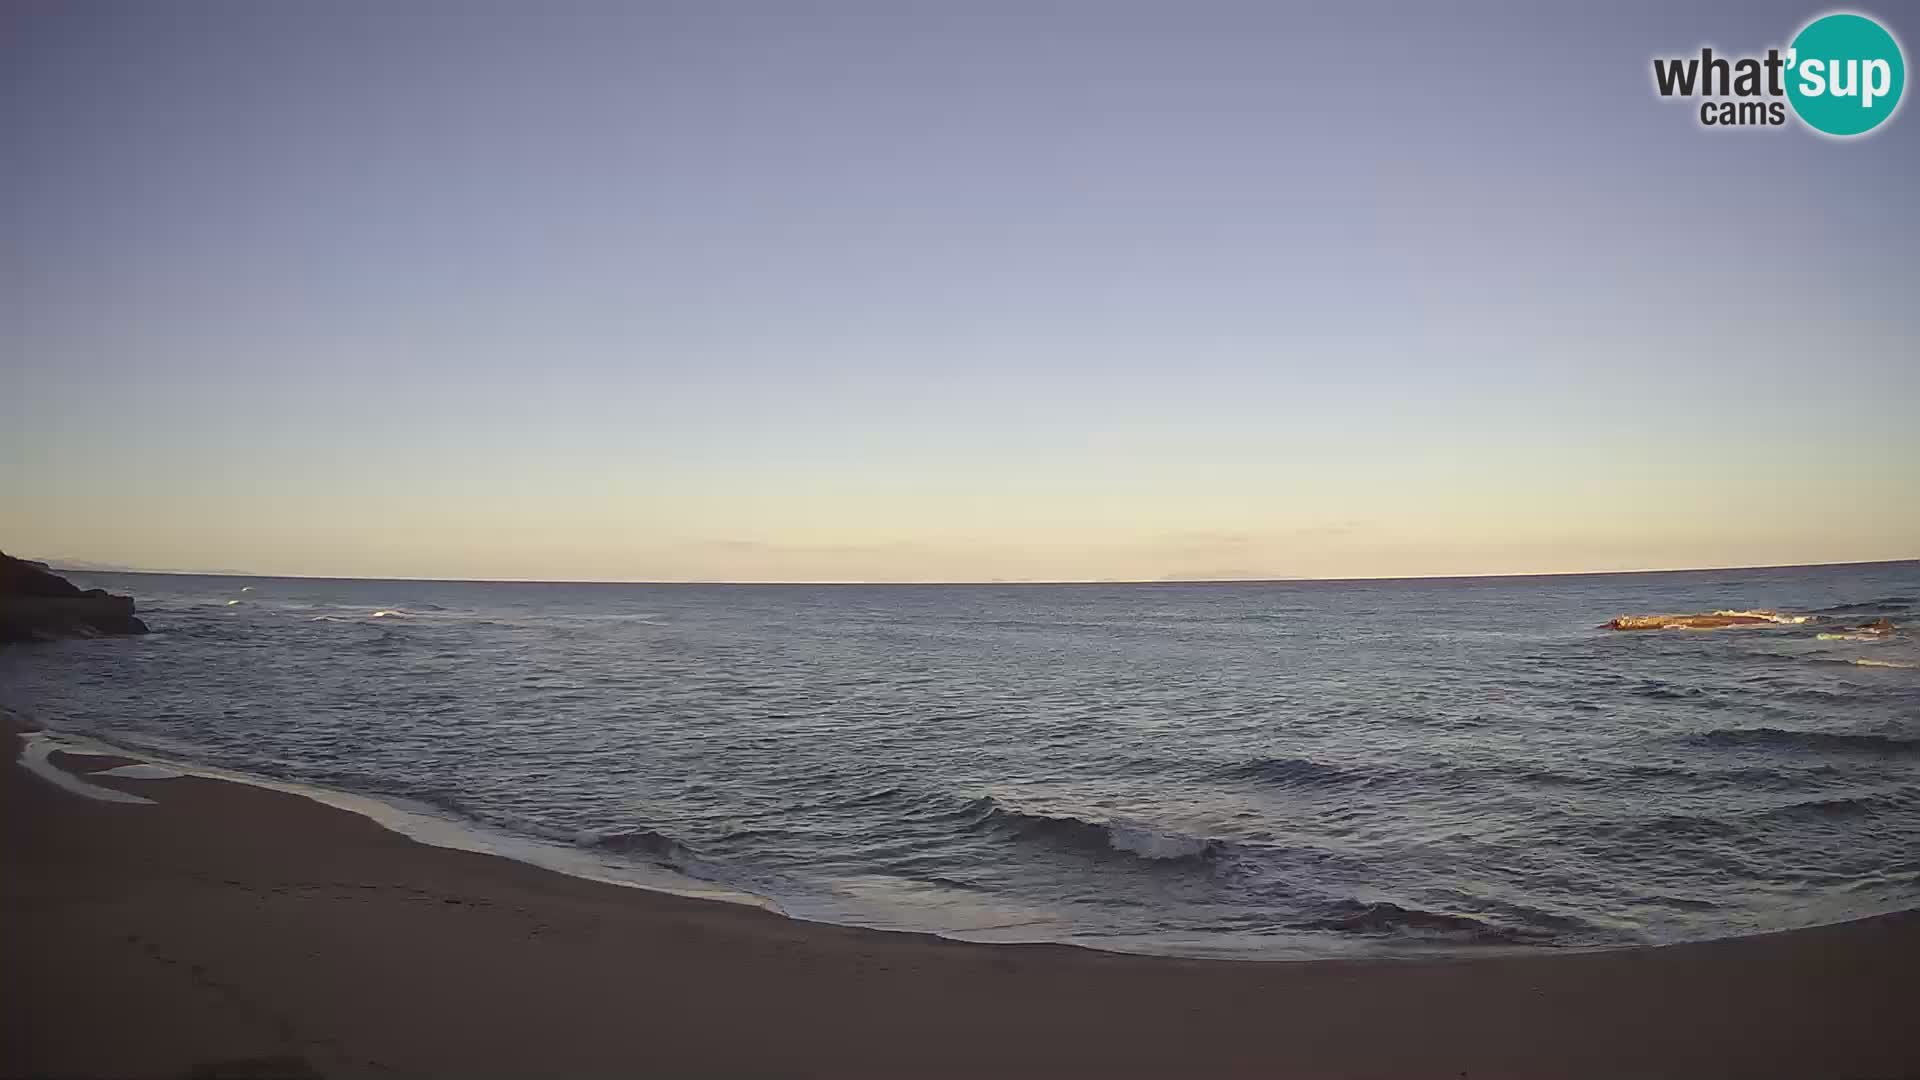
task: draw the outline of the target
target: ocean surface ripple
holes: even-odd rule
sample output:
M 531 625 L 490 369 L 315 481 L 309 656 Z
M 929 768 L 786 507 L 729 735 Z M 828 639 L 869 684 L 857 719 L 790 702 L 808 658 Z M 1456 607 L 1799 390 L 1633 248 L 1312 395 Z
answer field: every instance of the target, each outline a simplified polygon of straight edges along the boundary
M 1920 906 L 1920 562 L 1855 566 L 1505 579 L 1058 586 L 676 586 L 357 581 L 80 573 L 76 583 L 136 595 L 151 637 L 61 642 L 0 651 L 0 703 L 50 726 L 168 757 L 393 800 L 480 829 L 583 853 L 606 867 L 648 866 L 765 896 L 800 917 L 999 940 L 1056 940 L 1140 952 L 1273 958 L 1660 943 L 1754 933 Z M 1609 631 L 1609 619 L 1652 612 L 1768 613 L 1724 629 Z

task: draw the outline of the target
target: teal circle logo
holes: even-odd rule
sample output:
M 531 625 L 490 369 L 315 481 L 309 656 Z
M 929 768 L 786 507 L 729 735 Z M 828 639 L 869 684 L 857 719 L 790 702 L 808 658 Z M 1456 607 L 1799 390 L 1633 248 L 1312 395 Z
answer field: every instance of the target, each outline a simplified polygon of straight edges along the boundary
M 1904 60 L 1898 41 L 1875 20 L 1853 13 L 1836 13 L 1816 19 L 1798 33 L 1789 50 L 1787 94 L 1794 110 L 1806 124 L 1825 134 L 1844 137 L 1864 134 L 1884 122 L 1897 109 L 1904 86 Z

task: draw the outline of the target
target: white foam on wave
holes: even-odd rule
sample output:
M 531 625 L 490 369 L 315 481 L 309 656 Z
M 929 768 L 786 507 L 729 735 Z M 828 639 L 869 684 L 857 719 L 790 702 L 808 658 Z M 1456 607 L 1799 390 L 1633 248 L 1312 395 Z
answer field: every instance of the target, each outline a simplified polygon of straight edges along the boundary
M 1920 666 L 1913 663 L 1865 658 L 1856 658 L 1850 662 L 1858 666 L 1903 669 L 1914 669 Z
M 313 622 L 343 622 L 358 623 L 370 619 L 441 620 L 452 620 L 466 617 L 458 614 L 427 613 L 398 609 L 377 609 L 372 611 L 356 610 L 309 616 L 306 621 Z
M 1207 839 L 1159 831 L 1148 827 L 1114 820 L 1107 827 L 1109 844 L 1116 850 L 1126 851 L 1150 860 L 1176 860 L 1194 857 L 1205 853 L 1210 845 Z
M 1717 616 L 1757 618 L 1784 625 L 1800 625 L 1809 621 L 1810 616 L 1784 614 L 1771 610 L 1759 609 L 1761 610 L 1716 610 L 1713 614 Z

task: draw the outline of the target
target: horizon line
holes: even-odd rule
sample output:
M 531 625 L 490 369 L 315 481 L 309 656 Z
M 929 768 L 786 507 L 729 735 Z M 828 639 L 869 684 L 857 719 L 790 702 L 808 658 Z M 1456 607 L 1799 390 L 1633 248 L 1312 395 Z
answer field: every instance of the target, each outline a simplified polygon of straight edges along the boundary
M 1079 579 L 1007 579 L 888 581 L 845 579 L 790 580 L 664 579 L 494 578 L 360 576 L 305 574 L 278 574 L 228 570 L 186 570 L 86 567 L 70 567 L 59 560 L 24 557 L 65 573 L 126 574 L 329 581 L 406 582 L 465 584 L 519 584 L 803 587 L 807 586 L 928 587 L 982 586 L 1199 585 L 1394 582 L 1611 576 L 1878 566 L 1920 561 L 1920 555 L 1899 558 L 1807 563 L 1643 568 L 1633 569 L 1536 572 L 1305 577 Z

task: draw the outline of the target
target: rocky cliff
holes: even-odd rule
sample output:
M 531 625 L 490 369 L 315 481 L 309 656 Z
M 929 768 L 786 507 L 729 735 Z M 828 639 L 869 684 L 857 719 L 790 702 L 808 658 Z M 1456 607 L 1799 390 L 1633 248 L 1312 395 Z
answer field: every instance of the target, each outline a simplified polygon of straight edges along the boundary
M 147 626 L 134 614 L 134 601 L 129 597 L 112 595 L 100 589 L 82 590 L 39 563 L 22 560 L 0 553 L 0 643 L 45 640 L 63 637 L 90 637 L 113 634 L 147 634 Z

